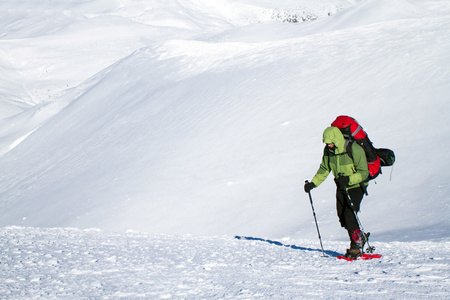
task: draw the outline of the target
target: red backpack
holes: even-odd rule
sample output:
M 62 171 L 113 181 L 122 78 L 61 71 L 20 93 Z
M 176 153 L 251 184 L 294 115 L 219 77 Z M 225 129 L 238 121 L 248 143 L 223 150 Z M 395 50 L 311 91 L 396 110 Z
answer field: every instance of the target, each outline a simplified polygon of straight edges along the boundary
M 369 175 L 367 181 L 376 178 L 381 172 L 381 166 L 392 166 L 395 161 L 395 156 L 392 150 L 384 148 L 376 149 L 373 145 L 368 136 L 359 123 L 351 117 L 347 116 L 338 116 L 334 122 L 330 125 L 340 129 L 345 139 L 349 141 L 346 150 L 348 155 L 353 159 L 351 149 L 352 143 L 356 142 L 364 149 L 368 163 Z

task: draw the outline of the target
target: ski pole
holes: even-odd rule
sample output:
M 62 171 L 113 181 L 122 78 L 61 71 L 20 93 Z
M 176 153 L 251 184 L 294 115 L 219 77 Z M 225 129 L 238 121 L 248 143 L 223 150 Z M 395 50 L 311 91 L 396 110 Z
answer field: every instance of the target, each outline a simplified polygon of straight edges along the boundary
M 355 218 L 357 222 L 363 237 L 366 241 L 364 242 L 367 243 L 367 252 L 372 254 L 375 249 L 375 247 L 372 247 L 370 246 L 368 236 L 367 236 L 358 216 L 357 217 L 357 213 L 354 208 L 354 205 L 349 196 L 348 192 L 345 188 L 340 190 L 344 191 L 343 192 L 350 206 Z M 339 177 L 343 176 L 343 174 L 342 173 L 338 173 Z M 363 249 L 362 249 L 363 251 L 365 250 Z
M 322 251 L 322 255 L 323 257 L 327 257 L 327 255 L 325 255 L 322 242 L 320 233 L 316 216 L 314 208 L 312 198 L 310 190 L 308 193 L 310 202 L 311 204 L 313 214 L 317 231 Z M 306 180 L 305 183 L 308 183 L 308 180 Z

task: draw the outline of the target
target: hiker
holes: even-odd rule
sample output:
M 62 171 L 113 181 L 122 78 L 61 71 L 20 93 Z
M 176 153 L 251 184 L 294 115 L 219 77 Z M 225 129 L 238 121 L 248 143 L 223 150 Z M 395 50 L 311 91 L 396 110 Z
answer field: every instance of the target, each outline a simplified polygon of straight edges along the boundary
M 311 181 L 305 183 L 304 190 L 308 193 L 314 188 L 319 186 L 327 177 L 331 171 L 335 178 L 334 180 L 337 186 L 336 199 L 336 205 L 337 213 L 341 226 L 347 230 L 351 241 L 350 249 L 347 248 L 346 257 L 351 258 L 357 258 L 363 253 L 363 249 L 366 237 L 362 236 L 357 219 L 356 220 L 355 215 L 359 210 L 361 202 L 366 191 L 367 180 L 369 173 L 366 156 L 365 152 L 361 146 L 356 143 L 351 143 L 351 157 L 347 152 L 348 141 L 344 137 L 341 131 L 336 127 L 327 127 L 323 134 L 323 142 L 326 144 L 321 164 L 317 172 Z M 355 214 L 353 212 L 349 202 L 347 199 L 347 194 L 351 200 Z

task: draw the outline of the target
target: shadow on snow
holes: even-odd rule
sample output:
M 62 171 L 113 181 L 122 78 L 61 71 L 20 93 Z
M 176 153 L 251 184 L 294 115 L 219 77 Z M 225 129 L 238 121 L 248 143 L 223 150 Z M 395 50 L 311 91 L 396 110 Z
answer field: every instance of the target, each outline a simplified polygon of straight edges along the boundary
M 239 236 L 235 236 L 236 239 L 243 240 L 256 241 L 265 242 L 273 245 L 290 248 L 292 249 L 305 251 L 318 252 L 322 253 L 322 249 L 315 249 L 297 246 L 295 245 L 286 245 L 280 242 L 259 238 L 251 237 Z M 329 256 L 334 257 L 336 257 L 343 254 L 333 251 L 325 250 L 324 253 Z

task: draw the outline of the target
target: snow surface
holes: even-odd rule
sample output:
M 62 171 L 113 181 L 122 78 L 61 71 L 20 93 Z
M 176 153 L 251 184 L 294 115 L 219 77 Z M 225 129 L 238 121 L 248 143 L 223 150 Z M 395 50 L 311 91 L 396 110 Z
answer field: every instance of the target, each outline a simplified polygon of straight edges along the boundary
M 37 1 L 0 1 L 0 193 L 1 267 L 0 298 L 72 297 L 229 298 L 363 298 L 368 294 L 375 298 L 445 298 L 449 289 L 448 244 L 450 240 L 449 146 L 450 129 L 448 125 L 450 85 L 450 2 L 445 0 L 298 0 L 274 1 L 270 0 L 86 1 Z M 339 114 L 353 115 L 365 128 L 376 147 L 389 147 L 396 152 L 397 162 L 371 184 L 359 217 L 383 259 L 367 262 L 344 262 L 333 259 L 348 246 L 346 232 L 340 228 L 334 209 L 334 182 L 330 179 L 312 193 L 324 245 L 331 258 L 322 258 L 308 197 L 303 191 L 303 181 L 315 175 L 322 153 L 321 133 Z
M 345 246 L 343 242 L 333 242 L 327 243 L 329 257 L 323 257 L 315 242 L 308 240 L 276 240 L 242 237 L 216 237 L 180 236 L 131 232 L 123 233 L 110 233 L 98 230 L 48 229 L 8 227 L 1 229 L 0 241 L 2 245 L 0 272 L 6 275 L 0 285 L 0 296 L 10 298 L 89 298 L 206 299 L 286 299 L 291 298 L 330 299 L 334 298 L 357 299 L 446 299 L 450 291 L 448 272 L 450 242 L 406 242 L 378 243 L 384 255 L 381 259 L 351 262 L 336 259 L 337 252 Z

